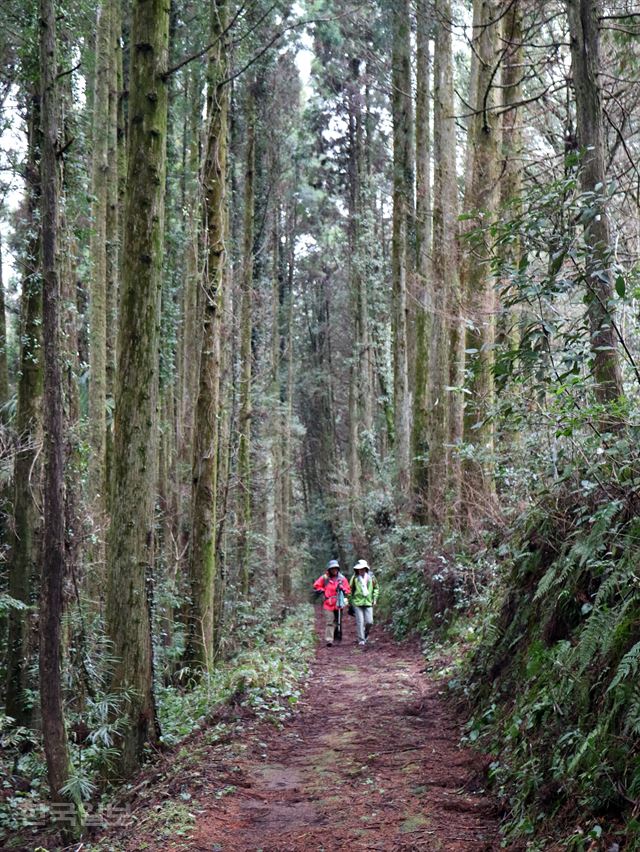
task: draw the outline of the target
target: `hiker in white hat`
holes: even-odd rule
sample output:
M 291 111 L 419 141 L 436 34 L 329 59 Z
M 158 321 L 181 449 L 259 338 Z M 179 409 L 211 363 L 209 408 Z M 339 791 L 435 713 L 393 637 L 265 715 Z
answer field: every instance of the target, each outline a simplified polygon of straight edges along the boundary
M 373 608 L 377 603 L 379 592 L 379 585 L 377 580 L 371 572 L 366 560 L 361 559 L 353 567 L 354 574 L 350 583 L 351 592 L 348 598 L 349 610 L 356 617 L 356 629 L 359 646 L 364 647 L 367 643 L 370 630 L 373 623 Z

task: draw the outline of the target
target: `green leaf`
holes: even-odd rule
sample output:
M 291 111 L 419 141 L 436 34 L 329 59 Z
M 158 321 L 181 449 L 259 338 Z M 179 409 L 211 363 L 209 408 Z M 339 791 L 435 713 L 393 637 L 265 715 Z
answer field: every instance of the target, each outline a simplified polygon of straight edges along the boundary
M 620 297 L 624 299 L 626 294 L 626 287 L 624 279 L 622 275 L 617 275 L 615 283 L 615 288 L 617 293 Z

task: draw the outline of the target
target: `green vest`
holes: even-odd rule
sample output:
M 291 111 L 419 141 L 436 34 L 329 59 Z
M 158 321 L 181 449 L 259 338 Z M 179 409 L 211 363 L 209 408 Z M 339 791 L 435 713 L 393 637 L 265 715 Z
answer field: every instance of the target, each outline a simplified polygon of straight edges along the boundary
M 350 581 L 351 593 L 349 597 L 349 603 L 355 606 L 371 606 L 377 603 L 379 592 L 379 587 L 376 578 L 369 572 L 369 581 L 366 594 L 362 587 L 362 583 L 359 576 L 354 574 Z

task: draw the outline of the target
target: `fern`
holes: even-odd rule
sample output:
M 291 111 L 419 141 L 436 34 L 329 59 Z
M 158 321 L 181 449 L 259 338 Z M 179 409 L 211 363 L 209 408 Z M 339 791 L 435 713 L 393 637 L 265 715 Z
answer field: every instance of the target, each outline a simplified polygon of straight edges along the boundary
M 584 671 L 595 659 L 602 650 L 603 640 L 614 630 L 616 621 L 616 613 L 605 607 L 593 609 L 583 630 L 576 650 L 580 674 Z
M 629 597 L 618 606 L 615 611 L 615 621 L 610 630 L 602 635 L 601 653 L 605 657 L 614 651 L 616 647 L 625 647 L 628 643 L 628 638 L 627 633 L 630 623 L 627 612 L 635 602 L 634 597 Z
M 5 593 L 1 593 L 0 596 L 0 614 L 3 614 L 11 610 L 23 611 L 28 609 L 28 605 L 21 601 L 12 597 Z
M 601 584 L 594 600 L 594 607 L 597 607 L 603 603 L 612 599 L 615 595 L 619 595 L 622 590 L 628 588 L 630 583 L 634 580 L 635 575 L 631 565 L 627 564 L 621 569 L 613 570 Z
M 483 638 L 483 643 L 493 647 L 495 647 L 502 638 L 503 636 L 503 630 L 498 623 L 496 619 L 492 619 L 484 625 Z
M 78 771 L 72 775 L 59 791 L 63 796 L 75 802 L 90 799 L 97 788 L 95 783 L 82 771 Z
M 628 710 L 625 715 L 624 726 L 625 733 L 640 736 L 640 685 L 635 685 L 631 694 Z
M 602 724 L 598 724 L 585 738 L 582 743 L 573 756 L 568 762 L 566 770 L 568 776 L 571 777 L 575 775 L 577 770 L 592 749 L 597 752 L 596 744 L 600 741 L 603 733 L 603 728 Z
M 640 666 L 640 642 L 636 642 L 630 650 L 623 657 L 619 664 L 615 675 L 607 691 L 611 692 L 623 681 L 632 676 L 636 675 Z
M 547 595 L 555 585 L 559 582 L 558 571 L 558 566 L 557 562 L 554 562 L 541 579 L 536 590 L 534 597 L 534 601 L 538 601 Z

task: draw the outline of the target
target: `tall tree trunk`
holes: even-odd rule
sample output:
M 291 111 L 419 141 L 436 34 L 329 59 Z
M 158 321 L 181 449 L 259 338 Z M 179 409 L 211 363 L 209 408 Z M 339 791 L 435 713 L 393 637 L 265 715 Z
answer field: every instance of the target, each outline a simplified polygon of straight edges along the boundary
M 124 211 L 124 235 L 115 414 L 112 518 L 108 542 L 108 574 L 106 612 L 107 633 L 113 645 L 115 662 L 111 688 L 116 693 L 128 692 L 129 699 L 125 709 L 127 725 L 120 739 L 120 756 L 116 770 L 128 777 L 141 763 L 145 742 L 156 739 L 157 729 L 153 696 L 149 593 L 153 568 L 153 530 L 157 451 L 158 336 L 163 249 L 167 108 L 167 85 L 164 73 L 167 67 L 169 15 L 168 5 L 160 0 L 135 0 L 133 7 L 129 101 L 128 169 Z
M 200 128 L 203 105 L 201 74 L 191 66 L 185 87 L 183 161 L 185 172 L 184 178 L 183 227 L 186 241 L 182 288 L 182 320 L 180 328 L 178 369 L 178 409 L 177 449 L 179 517 L 177 535 L 178 551 L 187 554 L 185 569 L 188 573 L 189 551 L 189 537 L 192 519 L 192 470 L 195 433 L 194 426 L 198 392 L 200 357 L 202 345 L 202 325 L 198 311 L 198 296 L 203 271 L 201 267 L 202 230 L 200 226 L 203 212 L 200 182 L 201 134 Z M 185 610 L 185 624 L 189 625 L 189 617 Z
M 211 41 L 215 46 L 210 54 L 208 74 L 208 130 L 202 179 L 204 197 L 203 224 L 206 255 L 203 285 L 200 294 L 200 309 L 203 324 L 198 397 L 196 406 L 193 441 L 192 522 L 189 556 L 189 570 L 191 589 L 191 606 L 186 654 L 186 662 L 195 669 L 207 669 L 212 663 L 214 651 L 214 614 L 216 574 L 217 482 L 219 437 L 218 426 L 220 384 L 221 330 L 221 309 L 224 298 L 226 263 L 225 241 L 226 229 L 227 137 L 228 133 L 229 87 L 223 83 L 228 68 L 227 43 L 224 35 L 228 18 L 228 0 L 212 0 Z
M 4 407 L 8 400 L 9 392 L 8 369 L 7 346 L 6 313 L 5 304 L 5 294 L 3 276 L 2 247 L 0 242 L 0 407 Z M 5 414 L 0 412 L 0 418 L 5 420 Z
M 434 521 L 443 519 L 441 502 L 443 495 L 449 511 L 444 514 L 450 523 L 458 522 L 461 497 L 461 461 L 459 447 L 463 439 L 463 419 L 465 362 L 464 297 L 460 277 L 457 170 L 456 165 L 456 122 L 454 104 L 454 79 L 451 23 L 452 15 L 451 0 L 436 0 L 437 31 L 435 41 L 434 64 L 434 234 L 433 262 L 434 288 L 439 293 L 443 308 L 440 330 L 432 335 L 435 346 L 441 341 L 443 349 L 439 354 L 445 359 L 444 371 L 435 371 L 433 397 L 442 396 L 442 406 L 434 406 L 432 416 L 435 455 L 430 472 L 430 493 Z M 442 469 L 443 444 L 447 444 L 445 462 L 447 477 L 444 496 L 443 485 L 437 479 Z
M 467 402 L 464 417 L 464 440 L 474 447 L 473 457 L 466 460 L 464 479 L 468 512 L 472 514 L 489 510 L 493 502 L 495 483 L 493 470 L 494 426 L 491 413 L 494 400 L 494 382 L 493 375 L 496 301 L 495 288 L 490 262 L 489 236 L 486 231 L 479 239 L 467 240 L 464 264 L 464 279 L 469 323 L 466 332 L 466 350 L 473 356 L 468 363 L 470 397 Z M 468 154 L 472 161 L 468 169 L 470 183 L 465 188 L 465 209 L 478 217 L 477 225 L 488 226 L 495 215 L 498 203 L 499 123 L 495 111 L 499 79 L 496 69 L 499 58 L 501 21 L 499 0 L 474 0 L 474 25 L 473 46 L 477 75 L 471 82 L 473 116 L 470 120 Z
M 255 82 L 252 78 L 247 82 L 246 103 L 246 130 L 244 204 L 243 261 L 242 277 L 240 331 L 240 353 L 241 371 L 239 440 L 238 459 L 239 515 L 239 531 L 238 554 L 240 566 L 241 590 L 244 596 L 248 596 L 251 573 L 251 511 L 252 483 L 251 479 L 252 361 L 253 307 L 254 245 L 255 171 L 255 133 L 256 127 Z
M 225 263 L 223 291 L 221 302 L 222 314 L 220 328 L 220 341 L 221 351 L 220 360 L 219 417 L 217 439 L 217 480 L 216 498 L 219 511 L 216 520 L 216 540 L 215 545 L 216 573 L 214 597 L 213 642 L 214 653 L 217 653 L 224 626 L 224 598 L 227 581 L 228 528 L 229 498 L 231 483 L 232 457 L 235 450 L 232 437 L 232 425 L 234 418 L 235 396 L 233 374 L 235 355 L 233 348 L 233 284 L 234 272 L 231 262 Z M 231 218 L 228 203 L 224 209 L 224 241 L 228 244 L 230 237 Z M 231 195 L 232 179 L 227 169 L 227 195 Z
M 109 121 L 110 117 L 109 98 L 112 37 L 111 0 L 103 0 L 97 11 L 95 59 L 96 63 L 93 102 L 92 174 L 92 225 L 90 247 L 92 266 L 90 297 L 90 350 L 89 417 L 91 451 L 89 484 L 91 489 L 91 501 L 101 543 L 97 546 L 94 560 L 102 566 L 104 551 L 104 535 L 106 500 L 106 376 L 107 354 L 107 303 L 108 241 L 110 237 L 107 230 L 108 202 L 108 175 L 110 170 L 109 149 Z
M 44 392 L 44 541 L 42 567 L 39 628 L 40 636 L 39 670 L 42 725 L 50 795 L 55 803 L 70 798 L 61 792 L 73 771 L 71 762 L 64 718 L 61 682 L 61 621 L 64 607 L 63 586 L 65 570 L 65 524 L 63 406 L 60 336 L 60 295 L 57 264 L 59 177 L 57 160 L 59 111 L 57 91 L 56 42 L 56 14 L 54 0 L 40 0 L 40 63 L 42 143 L 41 162 L 42 203 L 41 208 L 43 290 Z M 75 834 L 80 830 L 83 818 L 82 800 L 77 793 L 73 796 L 75 817 Z
M 288 224 L 287 289 L 283 307 L 286 312 L 285 339 L 282 349 L 286 366 L 286 391 L 284 395 L 284 406 L 282 430 L 282 453 L 281 492 L 282 498 L 281 513 L 281 548 L 283 556 L 283 564 L 281 568 L 281 588 L 286 601 L 292 595 L 291 556 L 289 548 L 291 525 L 292 483 L 291 473 L 292 461 L 292 417 L 294 386 L 294 356 L 293 311 L 294 299 L 293 288 L 295 269 L 295 251 L 296 217 L 295 202 L 293 200 Z
M 412 240 L 414 215 L 414 149 L 411 74 L 411 25 L 409 0 L 399 0 L 393 6 L 392 99 L 393 127 L 393 212 L 392 267 L 393 297 L 392 303 L 394 390 L 394 430 L 397 504 L 400 512 L 405 513 L 408 509 L 411 480 L 411 402 L 409 382 L 409 314 L 408 293 L 413 274 L 413 251 Z
M 505 14 L 504 29 L 505 54 L 503 59 L 502 80 L 503 107 L 502 118 L 502 163 L 500 181 L 500 203 L 502 208 L 510 208 L 512 217 L 520 215 L 522 208 L 521 200 L 522 188 L 522 128 L 518 104 L 522 98 L 523 59 L 524 55 L 522 37 L 522 8 L 520 2 L 514 2 Z M 501 309 L 496 341 L 505 347 L 518 346 L 516 326 L 517 314 L 512 310 Z M 507 242 L 499 249 L 501 266 L 507 276 L 514 274 L 517 269 L 521 253 L 520 241 L 517 237 L 513 242 Z
M 360 108 L 360 119 L 357 125 L 357 146 L 360 153 L 360 202 L 363 220 L 366 224 L 366 230 L 360 250 L 361 259 L 364 267 L 363 272 L 359 277 L 359 334 L 361 346 L 359 356 L 359 390 L 360 396 L 359 407 L 366 443 L 366 453 L 361 454 L 361 461 L 363 488 L 370 483 L 373 472 L 376 451 L 374 413 L 377 395 L 374 391 L 375 358 L 373 353 L 374 347 L 374 334 L 371 327 L 372 315 L 371 307 L 374 291 L 372 284 L 375 268 L 381 253 L 376 251 L 376 257 L 371 258 L 369 251 L 369 239 L 375 240 L 375 193 L 373 187 L 370 150 L 371 136 L 371 86 L 368 80 L 369 71 L 365 65 L 364 108 L 364 117 Z
M 360 455 L 360 385 L 361 377 L 360 362 L 363 347 L 360 308 L 360 300 L 362 296 L 363 259 L 360 255 L 361 203 L 360 166 L 361 152 L 361 126 L 359 57 L 351 59 L 351 76 L 348 100 L 349 142 L 348 191 L 349 216 L 348 231 L 348 256 L 351 333 L 352 337 L 348 411 L 349 432 L 348 455 L 348 478 L 350 493 L 351 526 L 354 534 L 360 523 L 361 472 Z
M 584 193 L 589 193 L 589 220 L 584 229 L 584 239 L 587 250 L 585 277 L 588 306 L 596 397 L 600 403 L 609 403 L 622 395 L 622 383 L 614 324 L 613 291 L 611 275 L 612 249 L 608 215 L 606 211 L 606 177 L 602 99 L 599 79 L 600 62 L 599 14 L 602 4 L 597 0 L 567 0 L 566 4 L 570 34 L 573 80 L 576 105 L 576 120 L 578 143 L 581 153 L 581 185 Z
M 61 358 L 64 406 L 64 486 L 65 508 L 65 608 L 71 599 L 71 586 L 78 590 L 81 579 L 77 574 L 82 561 L 83 534 L 79 498 L 82 492 L 82 458 L 80 428 L 80 399 L 79 386 L 80 364 L 78 356 L 77 271 L 78 248 L 68 217 L 68 204 L 60 204 L 58 223 L 58 272 L 61 306 Z M 65 147 L 75 134 L 73 103 L 74 99 L 72 74 L 60 77 L 58 85 L 58 98 L 60 105 L 60 143 Z M 61 197 L 65 198 L 72 189 L 65 158 L 58 157 L 60 178 L 59 182 Z M 60 35 L 60 51 L 64 56 L 71 48 L 71 31 L 63 22 Z M 72 619 L 66 619 L 62 653 L 66 657 L 72 637 Z M 79 633 L 80 642 L 85 643 L 86 637 L 81 626 Z M 81 710 L 84 696 L 77 695 L 77 705 Z
M 429 45 L 431 22 L 427 0 L 418 0 L 416 10 L 416 255 L 416 344 L 414 398 L 412 432 L 413 468 L 413 480 L 416 497 L 415 516 L 422 521 L 426 521 L 428 501 L 429 440 L 428 421 L 429 401 L 428 385 L 431 368 L 429 357 L 429 347 L 434 319 L 434 297 L 430 266 L 431 214 L 429 101 L 430 97 L 430 60 Z M 436 399 L 433 403 L 444 406 L 444 399 Z
M 285 382 L 283 374 L 284 364 L 285 331 L 283 327 L 284 320 L 286 286 L 281 242 L 282 210 L 280 199 L 276 197 L 273 215 L 271 293 L 272 304 L 271 363 L 271 397 L 273 412 L 271 424 L 270 456 L 272 473 L 273 511 L 273 548 L 275 571 L 281 589 L 286 557 L 284 522 L 284 501 L 285 497 L 283 489 L 284 464 L 283 449 L 283 432 L 286 427 L 285 403 L 283 389 Z M 278 161 L 274 169 L 280 176 L 280 165 Z
M 270 169 L 273 181 L 276 186 L 273 207 L 273 219 L 271 231 L 270 312 L 270 340 L 269 363 L 268 404 L 270 410 L 268 430 L 268 448 L 266 456 L 267 471 L 265 523 L 265 546 L 267 563 L 274 566 L 277 578 L 279 565 L 279 521 L 281 514 L 280 472 L 281 468 L 280 453 L 281 449 L 280 434 L 281 419 L 280 402 L 280 382 L 281 294 L 282 288 L 280 254 L 280 202 L 277 196 L 279 189 L 277 185 L 279 178 L 277 164 L 270 151 Z
M 123 163 L 119 153 L 124 141 L 119 139 L 119 112 L 121 107 L 122 65 L 121 33 L 122 28 L 120 0 L 109 0 L 110 31 L 109 36 L 108 97 L 108 133 L 106 187 L 106 257 L 105 300 L 106 329 L 105 342 L 105 438 L 104 505 L 108 510 L 113 456 L 113 417 L 108 410 L 113 408 L 115 386 L 116 352 L 116 334 L 118 318 L 118 295 L 119 291 L 122 205 L 120 195 L 120 178 L 119 169 Z
M 453 447 L 462 440 L 462 388 L 464 372 L 464 338 L 461 320 L 461 299 L 459 279 L 457 241 L 457 217 L 458 211 L 456 157 L 456 140 L 450 0 L 437 0 L 434 63 L 434 213 L 433 261 L 434 316 L 430 342 L 429 413 L 429 431 L 431 438 L 429 465 L 429 515 L 436 524 L 441 524 L 457 510 L 459 501 L 459 455 Z
M 40 528 L 40 512 L 36 498 L 40 485 L 40 452 L 43 378 L 42 367 L 42 283 L 40 273 L 40 230 L 37 223 L 40 200 L 40 99 L 38 94 L 29 93 L 27 98 L 28 155 L 25 173 L 26 187 L 24 225 L 27 235 L 23 265 L 20 319 L 20 363 L 17 393 L 16 429 L 18 444 L 14 472 L 14 530 L 9 566 L 8 591 L 10 596 L 26 605 L 30 603 L 38 559 Z M 13 609 L 9 612 L 8 631 L 6 713 L 20 725 L 29 726 L 31 718 L 31 707 L 26 701 L 27 674 L 29 663 L 29 620 L 26 611 Z

